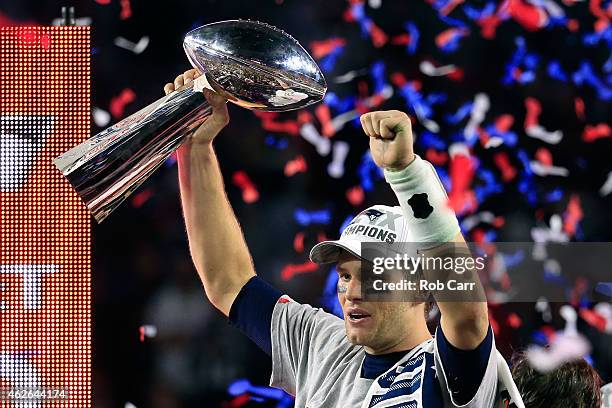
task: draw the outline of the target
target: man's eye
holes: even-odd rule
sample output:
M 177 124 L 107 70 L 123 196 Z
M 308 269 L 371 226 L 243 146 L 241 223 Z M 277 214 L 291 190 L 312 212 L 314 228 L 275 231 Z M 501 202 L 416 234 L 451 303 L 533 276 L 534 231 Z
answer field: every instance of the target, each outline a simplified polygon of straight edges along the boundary
M 342 280 L 348 281 L 349 279 L 350 281 L 351 276 L 352 275 L 348 274 L 345 273 L 340 276 Z

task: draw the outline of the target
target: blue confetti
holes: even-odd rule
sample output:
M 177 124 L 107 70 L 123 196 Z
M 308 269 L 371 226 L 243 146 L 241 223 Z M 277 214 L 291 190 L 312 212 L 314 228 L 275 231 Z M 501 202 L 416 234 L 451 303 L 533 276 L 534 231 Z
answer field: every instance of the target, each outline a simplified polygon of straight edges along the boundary
M 313 224 L 329 224 L 332 218 L 330 210 L 325 209 L 312 211 L 308 211 L 301 208 L 297 208 L 294 212 L 294 218 L 299 225 L 303 226 L 307 226 Z
M 384 173 L 374 162 L 369 151 L 367 151 L 363 156 L 360 164 L 358 168 L 358 174 L 360 179 L 360 183 L 364 191 L 368 192 L 373 190 L 374 186 L 374 181 L 377 180 L 384 179 Z

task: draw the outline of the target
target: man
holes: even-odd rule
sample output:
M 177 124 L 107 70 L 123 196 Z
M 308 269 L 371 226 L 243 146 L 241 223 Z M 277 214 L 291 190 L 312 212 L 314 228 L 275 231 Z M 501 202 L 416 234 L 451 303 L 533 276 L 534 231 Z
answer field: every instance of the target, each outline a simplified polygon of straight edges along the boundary
M 523 353 L 516 353 L 512 359 L 512 374 L 515 382 L 526 406 L 530 408 L 562 407 L 567 408 L 606 408 L 612 406 L 612 400 L 602 392 L 602 380 L 598 373 L 588 362 L 583 359 L 565 363 L 550 372 L 540 373 L 530 366 L 528 361 Z
M 375 163 L 385 171 L 385 176 L 398 197 L 401 207 L 375 206 L 361 213 L 343 233 L 340 240 L 320 243 L 311 251 L 311 260 L 320 263 L 335 262 L 339 274 L 338 297 L 344 313 L 344 320 L 315 308 L 295 302 L 256 276 L 253 264 L 238 223 L 225 194 L 222 178 L 212 144 L 213 139 L 229 121 L 225 99 L 206 90 L 205 95 L 213 110 L 212 115 L 178 151 L 179 182 L 186 226 L 192 257 L 208 298 L 216 307 L 273 358 L 271 385 L 296 396 L 296 407 L 497 407 L 501 402 L 501 389 L 508 388 L 514 393 L 508 368 L 497 353 L 488 319 L 486 302 L 437 302 L 442 318 L 434 340 L 426 327 L 423 302 L 367 302 L 361 297 L 361 242 L 408 241 L 438 243 L 463 242 L 455 216 L 446 204 L 446 195 L 431 165 L 414 154 L 410 119 L 400 111 L 373 112 L 363 115 L 361 119 Z M 191 69 L 163 88 L 168 93 L 192 81 L 199 74 Z M 499 380 L 502 376 L 506 379 L 506 387 Z M 387 230 L 370 233 L 373 228 Z

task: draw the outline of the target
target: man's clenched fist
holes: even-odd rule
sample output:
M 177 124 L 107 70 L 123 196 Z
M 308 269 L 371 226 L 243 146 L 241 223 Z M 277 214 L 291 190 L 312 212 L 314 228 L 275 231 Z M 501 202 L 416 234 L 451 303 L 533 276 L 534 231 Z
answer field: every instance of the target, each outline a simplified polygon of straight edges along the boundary
M 364 114 L 360 117 L 361 124 L 364 131 L 369 138 L 370 149 L 374 161 L 376 165 L 384 169 L 395 171 L 403 169 L 411 163 L 414 158 L 412 129 L 410 119 L 405 113 L 395 110 L 388 111 L 377 111 Z
M 203 93 L 212 108 L 212 114 L 196 131 L 191 138 L 191 141 L 196 144 L 209 144 L 216 136 L 229 122 L 229 116 L 226 104 L 227 100 L 218 94 L 208 89 L 204 89 Z M 191 69 L 176 77 L 173 83 L 169 83 L 164 86 L 164 91 L 166 95 L 183 86 L 188 84 L 201 75 L 196 69 Z

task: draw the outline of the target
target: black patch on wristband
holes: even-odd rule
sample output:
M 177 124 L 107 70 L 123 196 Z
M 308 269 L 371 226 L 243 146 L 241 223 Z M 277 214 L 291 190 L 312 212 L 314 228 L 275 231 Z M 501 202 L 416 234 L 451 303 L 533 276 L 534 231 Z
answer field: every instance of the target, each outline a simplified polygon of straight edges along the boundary
M 415 194 L 407 201 L 412 209 L 415 218 L 426 219 L 432 213 L 434 208 L 429 203 L 427 193 L 418 193 L 420 194 Z

